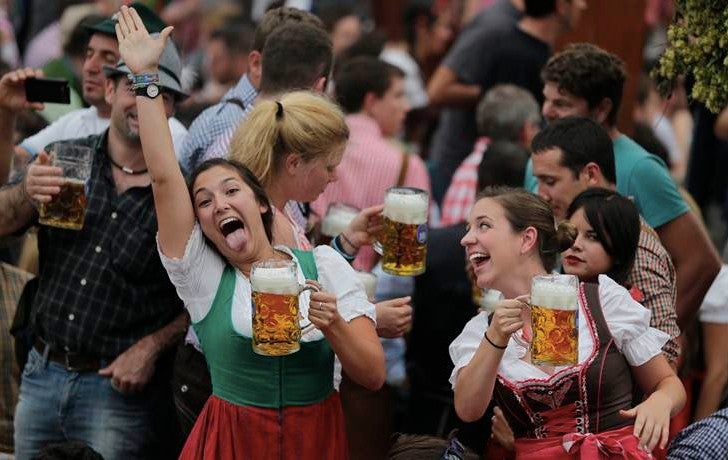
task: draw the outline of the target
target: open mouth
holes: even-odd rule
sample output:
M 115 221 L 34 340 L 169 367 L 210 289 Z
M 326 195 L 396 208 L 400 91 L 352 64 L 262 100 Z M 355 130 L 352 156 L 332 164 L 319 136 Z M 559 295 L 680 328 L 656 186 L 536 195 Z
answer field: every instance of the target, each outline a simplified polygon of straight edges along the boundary
M 490 259 L 490 255 L 482 252 L 476 252 L 469 255 L 469 260 L 473 266 L 474 269 L 476 270 L 486 264 Z
M 223 220 L 219 225 L 219 227 L 224 237 L 226 237 L 236 231 L 244 229 L 244 225 L 242 221 L 234 217 L 230 217 Z

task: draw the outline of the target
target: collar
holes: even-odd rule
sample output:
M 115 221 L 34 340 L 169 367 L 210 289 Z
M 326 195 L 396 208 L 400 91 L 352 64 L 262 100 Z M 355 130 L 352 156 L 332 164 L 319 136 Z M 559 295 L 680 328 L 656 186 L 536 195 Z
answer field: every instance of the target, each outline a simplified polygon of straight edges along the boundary
M 349 127 L 351 134 L 360 134 L 365 136 L 369 136 L 381 138 L 383 137 L 381 129 L 376 121 L 369 115 L 361 113 L 347 115 L 344 120 Z

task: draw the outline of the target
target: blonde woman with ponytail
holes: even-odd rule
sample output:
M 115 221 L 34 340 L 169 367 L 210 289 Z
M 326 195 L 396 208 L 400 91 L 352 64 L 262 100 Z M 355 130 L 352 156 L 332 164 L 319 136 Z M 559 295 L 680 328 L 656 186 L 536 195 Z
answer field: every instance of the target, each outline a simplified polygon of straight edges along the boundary
M 328 184 L 336 180 L 336 168 L 341 161 L 349 133 L 343 114 L 336 104 L 321 95 L 306 91 L 298 91 L 282 95 L 276 100 L 260 100 L 246 120 L 236 132 L 231 141 L 230 158 L 238 161 L 247 167 L 259 178 L 276 210 L 274 222 L 274 239 L 277 243 L 302 248 L 311 248 L 302 230 L 284 210 L 288 201 L 311 202 L 321 194 Z M 350 242 L 363 244 L 367 241 L 360 241 L 365 235 L 360 234 L 351 236 Z
M 577 365 L 553 367 L 532 365 L 527 344 L 530 337 L 530 320 L 527 301 L 533 276 L 549 274 L 555 267 L 557 255 L 572 246 L 577 237 L 577 230 L 566 221 L 556 226 L 550 206 L 537 196 L 520 189 L 488 188 L 479 196 L 470 214 L 467 232 L 462 241 L 480 287 L 495 288 L 505 295 L 490 317 L 483 311 L 471 320 L 449 348 L 454 367 L 450 380 L 454 387 L 456 413 L 466 422 L 481 418 L 494 397 L 514 433 L 516 458 L 541 460 L 616 458 L 647 459 L 658 444 L 664 449 L 667 440 L 670 417 L 684 405 L 685 391 L 661 352 L 661 348 L 668 338 L 667 334 L 649 327 L 650 312 L 633 300 L 628 291 L 607 276 L 599 275 L 596 283 L 581 283 L 579 291 L 578 329 L 579 347 Z M 643 401 L 632 401 L 635 382 L 647 396 Z

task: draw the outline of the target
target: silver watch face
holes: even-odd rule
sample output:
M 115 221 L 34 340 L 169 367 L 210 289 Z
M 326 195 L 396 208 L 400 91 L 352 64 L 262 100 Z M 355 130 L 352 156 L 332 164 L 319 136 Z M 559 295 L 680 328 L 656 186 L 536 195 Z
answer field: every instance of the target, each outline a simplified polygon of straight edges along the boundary
M 158 95 L 160 91 L 158 86 L 154 84 L 149 84 L 146 88 L 147 97 L 154 98 Z

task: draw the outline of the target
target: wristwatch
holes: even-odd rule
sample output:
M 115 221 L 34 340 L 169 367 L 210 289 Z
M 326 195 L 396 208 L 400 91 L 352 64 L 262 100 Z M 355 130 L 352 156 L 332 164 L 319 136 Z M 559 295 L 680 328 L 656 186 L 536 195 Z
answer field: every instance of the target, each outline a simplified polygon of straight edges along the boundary
M 145 96 L 151 98 L 156 98 L 160 94 L 160 90 L 158 86 L 154 83 L 150 83 L 150 84 L 136 89 L 135 92 L 137 96 Z

